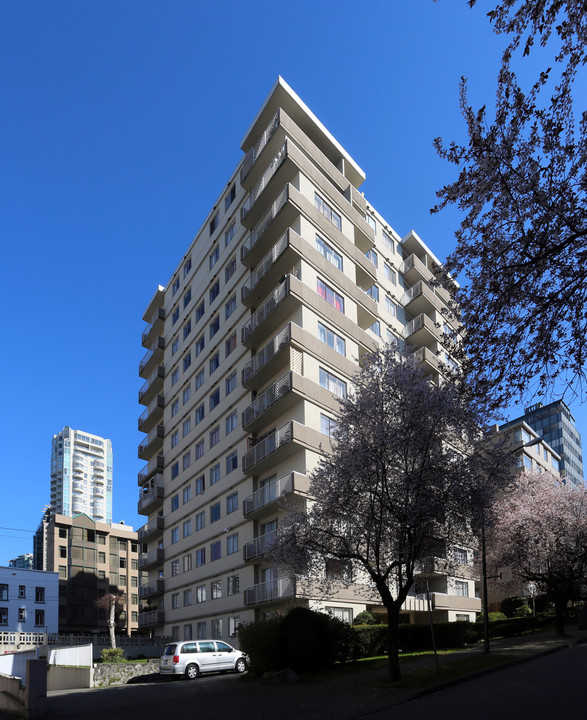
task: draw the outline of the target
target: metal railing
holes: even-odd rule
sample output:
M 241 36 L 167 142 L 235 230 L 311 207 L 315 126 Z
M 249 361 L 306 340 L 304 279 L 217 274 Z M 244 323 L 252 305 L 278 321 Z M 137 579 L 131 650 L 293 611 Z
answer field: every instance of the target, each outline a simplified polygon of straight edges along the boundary
M 248 237 L 243 244 L 241 250 L 241 260 L 244 260 L 262 236 L 271 223 L 286 203 L 289 197 L 288 185 L 286 185 L 255 226 Z
M 279 110 L 277 110 L 272 119 L 261 135 L 261 136 L 255 145 L 246 154 L 240 173 L 240 178 L 241 184 L 249 173 L 258 157 L 272 136 L 279 125 Z
M 158 380 L 162 380 L 164 377 L 164 365 L 160 364 L 153 370 L 149 377 L 142 386 L 139 391 L 139 403 L 143 399 L 153 384 Z
M 256 400 L 244 409 L 242 417 L 242 423 L 243 427 L 247 425 L 260 415 L 288 392 L 292 389 L 292 382 L 291 371 L 283 376 L 272 384 L 255 399 Z
M 285 577 L 254 585 L 245 588 L 245 604 L 248 605 L 258 603 L 271 601 L 293 596 L 295 592 L 295 584 L 293 578 Z
M 282 497 L 293 490 L 293 473 L 289 473 L 268 483 L 255 492 L 245 498 L 243 502 L 243 512 L 245 516 L 264 507 Z
M 244 220 L 256 201 L 259 197 L 280 166 L 284 161 L 287 154 L 287 140 L 281 147 L 271 161 L 258 182 L 249 195 L 241 209 L 241 220 Z
M 289 241 L 289 230 L 286 230 L 277 241 L 270 250 L 264 257 L 244 283 L 241 290 L 241 298 L 243 302 L 246 298 L 267 273 L 276 261 L 288 247 Z
M 259 442 L 243 455 L 243 469 L 246 470 L 264 459 L 285 444 L 291 442 L 293 435 L 293 422 L 290 421 L 275 431 Z
M 258 537 L 251 541 L 246 543 L 243 551 L 244 559 L 248 560 L 262 555 L 270 548 L 276 537 L 276 532 L 275 530 Z
M 165 311 L 163 307 L 158 307 L 142 334 L 142 342 L 144 342 L 146 338 L 150 333 L 157 322 L 165 319 Z
M 251 359 L 243 369 L 242 374 L 242 380 L 243 384 L 249 381 L 261 368 L 267 364 L 280 349 L 290 341 L 291 335 L 290 323 L 289 323 Z
M 275 309 L 285 298 L 289 291 L 289 276 L 269 295 L 249 320 L 242 328 L 241 335 L 241 340 L 244 344 L 246 340 L 254 331 Z

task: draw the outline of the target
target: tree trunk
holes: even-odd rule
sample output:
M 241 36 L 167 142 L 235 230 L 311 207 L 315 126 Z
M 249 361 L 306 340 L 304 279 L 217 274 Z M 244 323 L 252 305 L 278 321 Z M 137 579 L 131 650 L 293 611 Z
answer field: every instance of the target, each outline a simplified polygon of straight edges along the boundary
M 399 642 L 399 609 L 395 609 L 395 603 L 391 606 L 386 606 L 388 617 L 388 628 L 387 632 L 388 648 L 388 658 L 389 680 L 392 683 L 401 680 L 401 672 L 399 662 L 399 653 L 400 649 Z
M 566 599 L 560 598 L 556 598 L 554 602 L 555 606 L 555 631 L 557 636 L 564 636 L 565 634 L 564 621 L 567 604 Z
M 110 601 L 109 615 L 108 624 L 111 648 L 116 648 L 115 625 L 115 620 L 116 598 L 113 596 L 111 596 Z

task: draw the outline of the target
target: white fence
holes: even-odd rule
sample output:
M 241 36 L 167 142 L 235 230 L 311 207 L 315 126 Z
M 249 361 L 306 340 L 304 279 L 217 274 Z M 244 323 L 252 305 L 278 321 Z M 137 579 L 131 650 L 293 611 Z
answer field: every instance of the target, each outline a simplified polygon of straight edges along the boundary
M 86 645 L 77 645 L 73 647 L 69 647 L 49 648 L 47 661 L 49 665 L 70 666 L 92 666 L 93 662 L 93 648 L 91 643 Z
M 31 649 L 33 650 L 20 651 L 4 655 L 0 655 L 0 674 L 15 677 L 21 678 L 21 685 L 26 686 L 26 667 L 27 660 L 33 660 L 38 659 L 38 649 Z

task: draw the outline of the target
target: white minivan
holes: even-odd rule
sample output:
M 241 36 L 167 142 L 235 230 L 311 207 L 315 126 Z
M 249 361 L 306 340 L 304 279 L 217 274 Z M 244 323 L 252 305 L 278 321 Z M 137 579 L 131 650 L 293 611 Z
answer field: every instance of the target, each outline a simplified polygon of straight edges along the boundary
M 195 679 L 200 673 L 234 671 L 240 673 L 244 672 L 247 667 L 246 655 L 221 640 L 200 640 L 198 641 L 180 641 L 166 645 L 159 664 L 159 673 L 163 675 L 183 675 L 189 679 Z

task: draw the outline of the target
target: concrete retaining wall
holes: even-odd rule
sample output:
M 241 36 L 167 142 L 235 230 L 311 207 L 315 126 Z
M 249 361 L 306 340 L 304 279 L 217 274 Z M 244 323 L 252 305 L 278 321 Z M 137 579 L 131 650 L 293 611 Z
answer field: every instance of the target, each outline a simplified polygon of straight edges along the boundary
M 26 718 L 32 720 L 45 717 L 46 711 L 47 681 L 46 660 L 28 660 L 26 669 L 27 685 L 23 686 L 20 678 L 0 675 L 0 711 Z
M 89 688 L 93 687 L 93 668 L 89 667 L 78 667 L 50 665 L 47 668 L 47 690 L 59 690 L 83 688 Z

